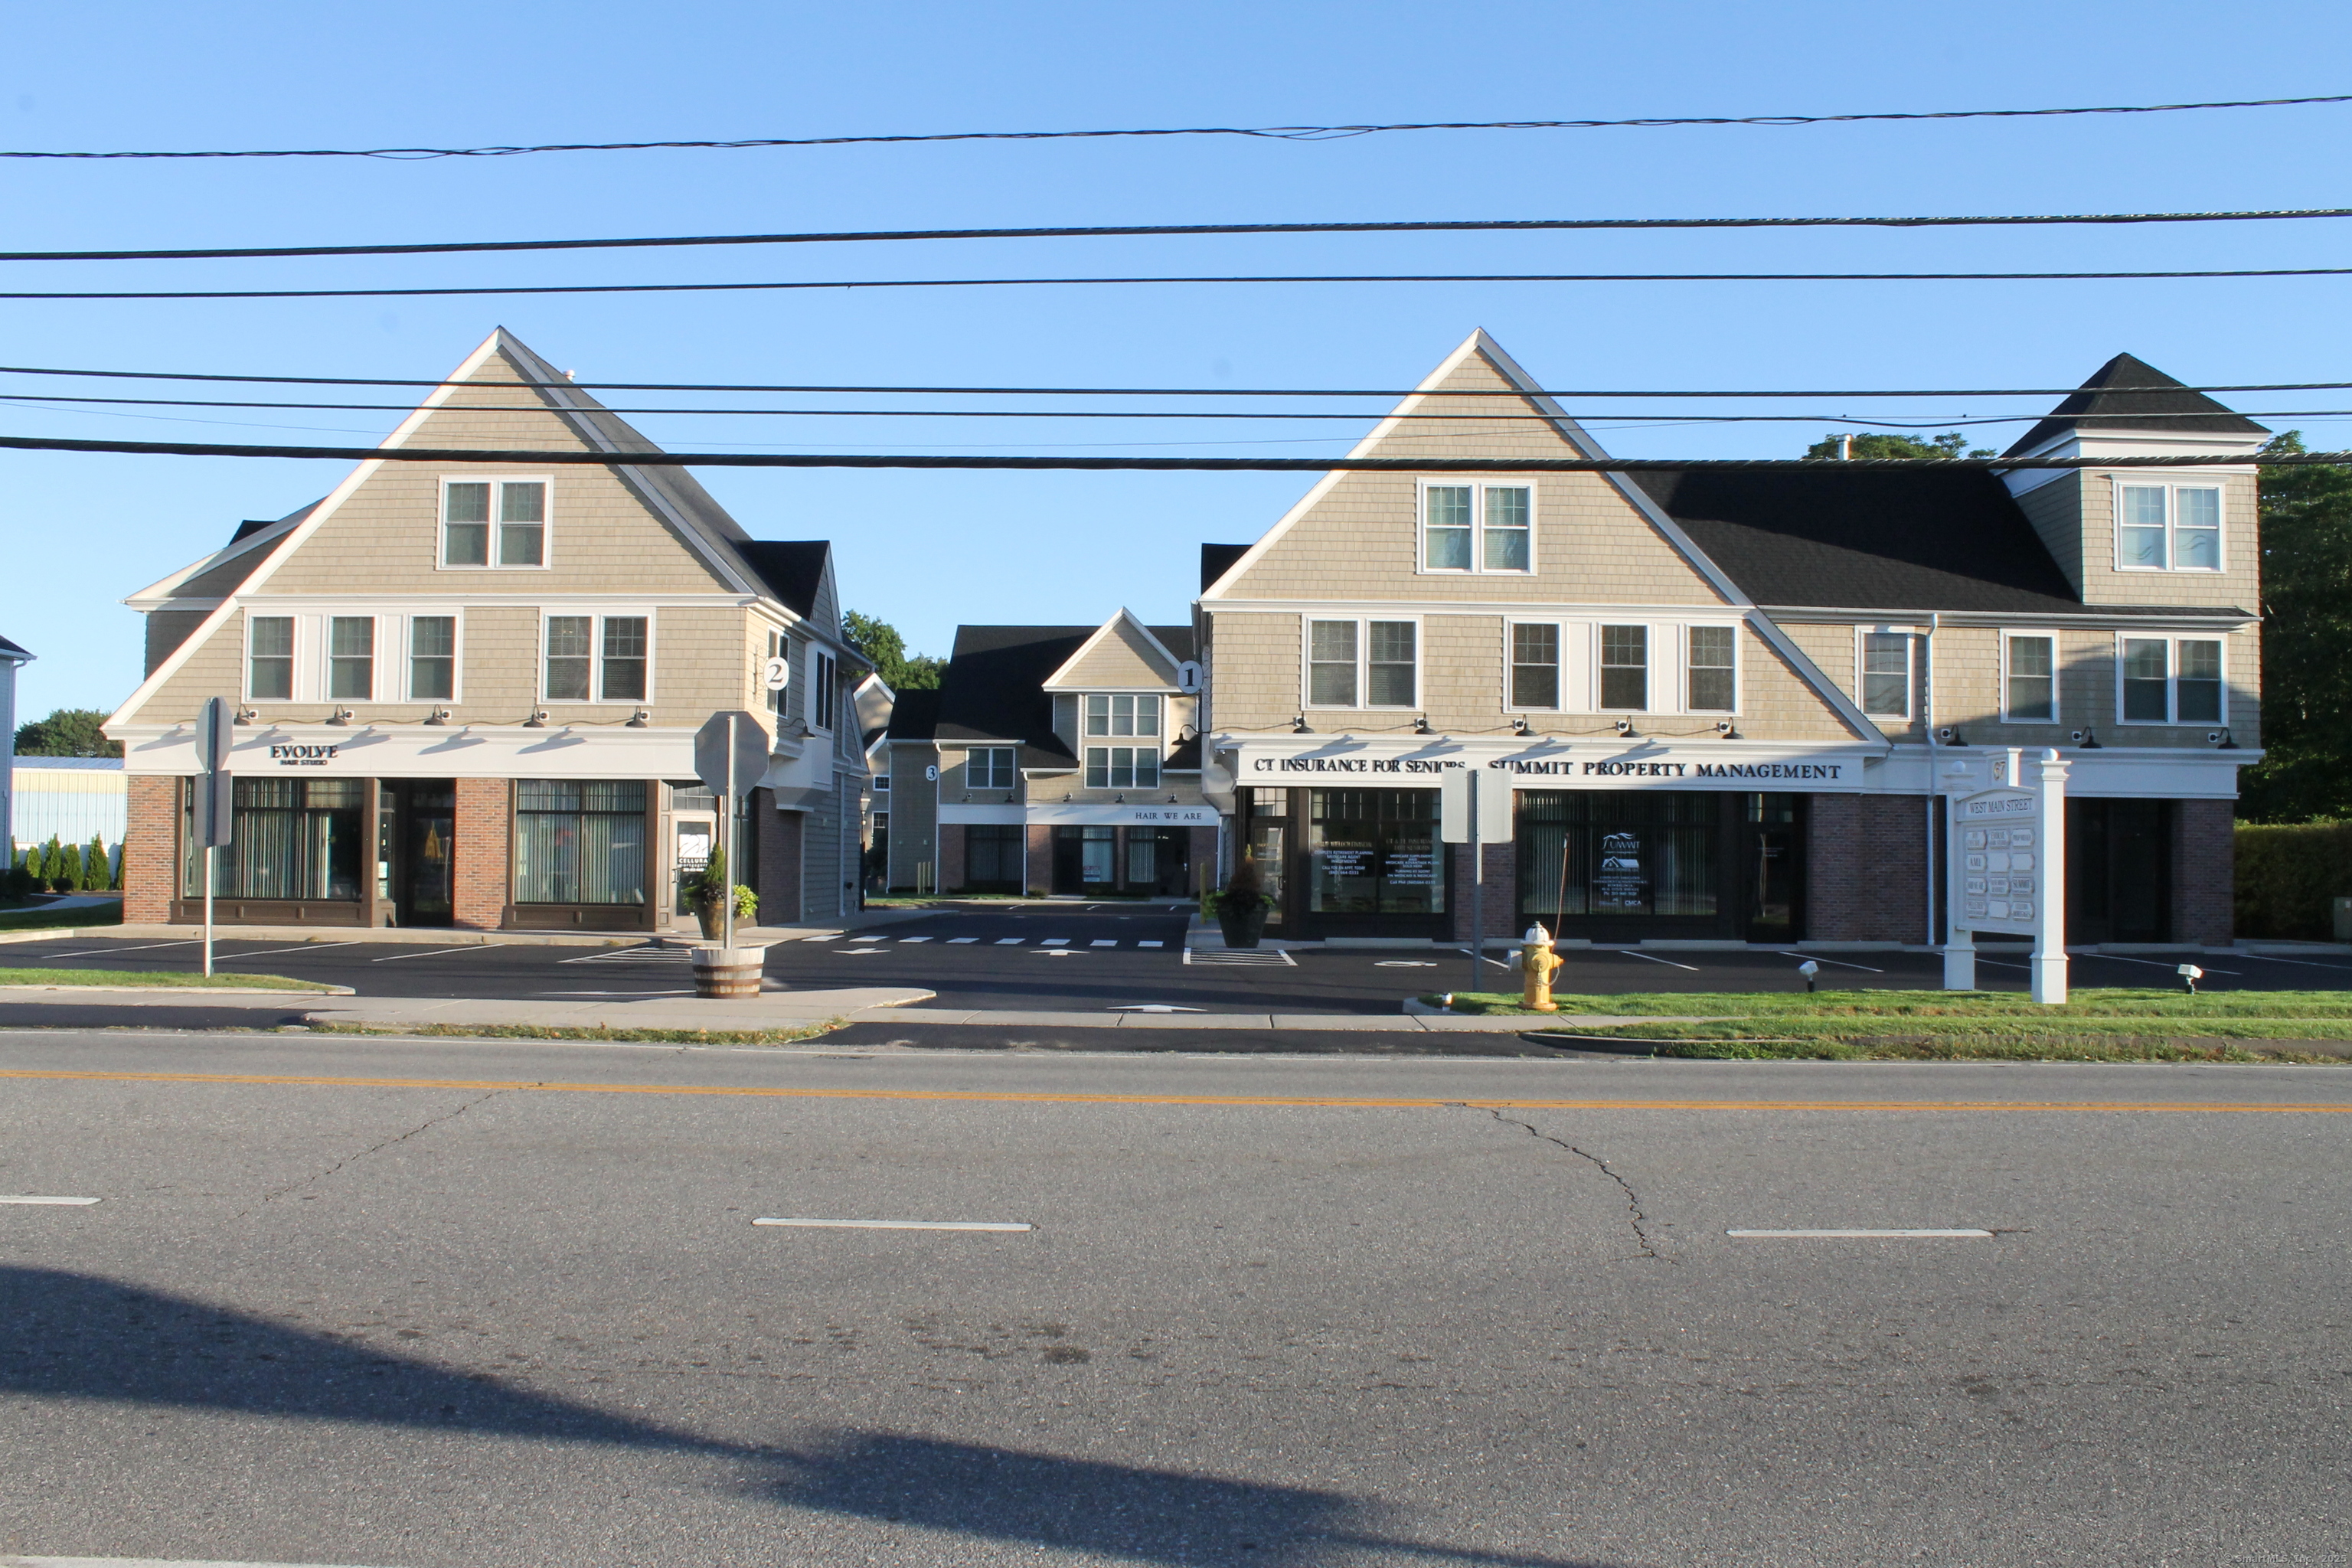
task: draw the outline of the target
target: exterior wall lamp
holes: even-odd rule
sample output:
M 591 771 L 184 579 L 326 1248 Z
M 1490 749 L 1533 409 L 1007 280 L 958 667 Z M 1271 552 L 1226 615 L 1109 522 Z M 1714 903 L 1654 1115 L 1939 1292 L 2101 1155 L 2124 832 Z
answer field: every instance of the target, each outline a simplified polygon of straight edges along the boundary
M 422 722 L 426 727 L 446 727 L 451 715 L 451 710 L 445 707 L 436 706 Z
M 535 707 L 521 726 L 525 728 L 542 729 L 546 727 L 549 716 L 548 712 L 544 708 Z
M 1303 711 L 1295 717 L 1293 723 L 1293 732 L 1302 734 L 1315 732 L 1307 721 Z
M 355 715 L 353 710 L 347 707 L 336 707 L 329 718 L 322 721 L 328 726 L 347 727 Z
M 1531 728 L 1525 715 L 1514 717 L 1511 725 L 1511 732 L 1515 735 L 1523 737 L 1531 734 Z
M 650 716 L 649 710 L 641 706 L 636 709 L 630 719 L 625 721 L 625 727 L 642 729 L 649 727 Z

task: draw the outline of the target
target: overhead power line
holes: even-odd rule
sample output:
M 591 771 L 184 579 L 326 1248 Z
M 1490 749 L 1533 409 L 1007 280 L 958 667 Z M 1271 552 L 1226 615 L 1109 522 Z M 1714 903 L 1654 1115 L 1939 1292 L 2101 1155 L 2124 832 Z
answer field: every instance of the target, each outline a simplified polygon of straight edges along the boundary
M 614 391 L 861 395 L 1380 398 L 1510 395 L 1493 388 L 1239 388 L 1021 386 L 639 383 L 566 380 L 543 383 L 520 380 L 489 384 L 538 389 Z M 2078 386 L 2027 387 L 1962 389 L 1760 389 L 1735 390 L 1576 389 L 1528 390 L 1516 395 L 1557 399 L 1739 399 L 2065 396 L 2084 389 Z M 294 376 L 0 365 L 0 374 L 265 384 L 433 388 L 461 384 L 429 378 Z M 2254 393 L 2352 390 L 2352 381 L 2318 383 L 2111 385 L 2100 389 L 2110 394 L 2139 392 Z
M 2352 95 L 2146 105 L 1798 115 L 1656 117 L 1613 120 L 1540 120 L 1481 122 L 1406 122 L 1323 126 L 1208 127 L 1024 132 L 991 132 L 488 146 L 463 148 L 290 149 L 229 151 L 0 151 L 0 158 L 69 160 L 357 158 L 425 160 L 457 157 L 501 157 L 546 153 L 761 149 L 1005 141 L 1100 140 L 1119 138 L 1234 137 L 1315 142 L 1399 132 L 1558 130 L 1738 126 L 1785 127 L 1874 121 L 1929 121 L 1990 118 L 2044 118 L 2330 104 L 2352 101 Z
M 0 262 L 260 258 L 954 240 L 1240 236 L 1347 233 L 1533 232 L 1544 231 L 2086 226 L 2298 220 L 2352 217 L 2352 207 L 2111 214 L 1864 216 L 1391 220 L 1235 224 L 1145 225 L 853 231 L 354 245 L 0 252 Z
M 1079 286 L 1496 283 L 1625 283 L 1761 281 L 2112 280 L 2323 277 L 2352 275 L 2352 268 L 2067 271 L 1367 274 L 1334 275 L 1193 275 L 810 280 L 572 285 L 509 285 L 354 289 L 267 289 L 0 291 L 0 300 L 164 300 L 585 295 Z
M 518 468 L 551 465 L 587 466 L 1045 470 L 1459 472 L 1480 473 L 1835 469 L 1839 470 L 2158 468 L 2244 465 L 2284 467 L 2352 464 L 2352 452 L 2250 455 L 2219 459 L 2210 455 L 2098 458 L 1795 459 L 1347 458 L 1188 458 L 707 452 L 697 453 L 426 447 L 316 447 L 109 441 L 0 437 L 0 449 L 63 452 L 467 464 Z

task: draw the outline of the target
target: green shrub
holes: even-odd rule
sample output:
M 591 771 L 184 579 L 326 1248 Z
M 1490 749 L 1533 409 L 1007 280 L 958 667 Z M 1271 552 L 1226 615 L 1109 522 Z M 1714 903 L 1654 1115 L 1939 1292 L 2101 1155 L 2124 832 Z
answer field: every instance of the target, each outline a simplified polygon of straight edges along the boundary
M 47 863 L 44 847 L 37 843 L 27 849 L 22 863 L 28 883 L 27 892 L 46 891 Z
M 56 862 L 50 879 L 52 889 L 61 895 L 79 891 L 82 877 L 82 858 L 79 845 L 67 845 L 62 847 L 62 859 Z
M 2333 937 L 2333 898 L 2352 895 L 2352 822 L 2291 825 L 2239 825 L 2235 831 L 2235 931 L 2241 937 L 2327 940 Z
M 79 889 L 83 891 L 104 891 L 109 887 L 110 868 L 110 858 L 100 835 L 95 834 L 82 853 L 82 873 Z

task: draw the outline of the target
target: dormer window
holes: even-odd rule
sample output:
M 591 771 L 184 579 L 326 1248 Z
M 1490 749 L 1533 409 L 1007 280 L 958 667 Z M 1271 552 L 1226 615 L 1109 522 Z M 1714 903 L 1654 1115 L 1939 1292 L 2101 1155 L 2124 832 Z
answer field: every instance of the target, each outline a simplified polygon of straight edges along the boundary
M 2116 485 L 2116 569 L 2124 571 L 2221 571 L 2221 491 L 2218 487 L 2129 483 Z
M 1160 732 L 1160 696 L 1147 694 L 1136 695 L 1095 693 L 1086 696 L 1086 735 L 1090 736 L 1158 736 Z

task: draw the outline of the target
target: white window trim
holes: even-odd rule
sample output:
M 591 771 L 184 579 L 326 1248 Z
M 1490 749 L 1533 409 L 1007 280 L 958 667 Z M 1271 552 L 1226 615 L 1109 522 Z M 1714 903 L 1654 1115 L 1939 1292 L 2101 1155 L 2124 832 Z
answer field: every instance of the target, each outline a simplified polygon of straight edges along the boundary
M 1135 745 L 1135 737 L 1095 738 L 1100 743 L 1087 743 L 1081 746 L 1080 788 L 1105 789 L 1157 790 L 1161 787 L 1165 773 L 1165 753 L 1149 746 Z M 1109 752 L 1118 749 L 1124 749 L 1153 755 L 1153 782 L 1147 784 L 1137 782 L 1123 785 L 1109 782 L 1096 786 L 1088 778 L 1091 768 L 1091 753 L 1097 751 Z M 1108 782 L 1113 763 L 1106 753 L 1105 775 Z
M 541 608 L 535 682 L 539 705 L 575 709 L 598 706 L 653 707 L 658 696 L 658 618 L 653 606 L 596 606 L 573 609 L 558 606 Z M 590 655 L 591 695 L 588 699 L 556 699 L 547 694 L 548 621 L 556 616 L 585 616 L 592 621 Z M 646 694 L 642 699 L 631 697 L 609 699 L 602 695 L 604 622 L 609 618 L 641 618 L 646 622 Z
M 436 570 L 464 573 L 551 571 L 555 558 L 555 483 L 552 474 L 510 473 L 494 474 L 465 473 L 440 476 L 436 485 Z M 500 483 L 538 483 L 545 487 L 542 528 L 542 560 L 536 564 L 503 565 L 497 562 L 499 521 L 495 503 L 488 521 L 489 540 L 485 554 L 490 558 L 482 565 L 453 565 L 446 561 L 446 489 L 452 482 L 487 482 L 492 486 L 494 499 Z
M 1520 617 L 1504 617 L 1499 700 L 1503 712 L 1564 712 L 1577 710 L 1570 706 L 1572 671 L 1571 639 L 1578 628 L 1576 624 Z M 1514 700 L 1513 678 L 1517 663 L 1515 656 L 1515 630 L 1523 626 L 1549 626 L 1556 634 L 1557 702 L 1549 706 L 1519 704 Z
M 2231 654 L 2227 636 L 2191 636 L 2117 632 L 2114 647 L 2114 715 L 2116 725 L 2142 729 L 2208 726 L 2225 729 L 2231 722 Z M 2163 641 L 2167 646 L 2166 706 L 2168 717 L 2162 720 L 2131 720 L 2125 718 L 2125 653 L 2126 641 Z M 2185 720 L 2179 717 L 2179 644 L 2185 641 L 2211 642 L 2219 645 L 2221 659 L 2219 677 L 2219 717 L 2211 720 Z
M 381 697 L 386 686 L 384 658 L 387 626 L 400 627 L 402 618 L 377 614 L 330 612 L 318 616 L 313 671 L 319 701 L 330 704 L 373 705 L 400 700 Z M 373 642 L 370 658 L 371 689 L 367 696 L 359 698 L 332 696 L 332 623 L 337 620 L 367 620 L 373 623 Z M 301 640 L 298 626 L 297 641 L 298 654 Z
M 1907 625 L 1857 625 L 1854 629 L 1853 655 L 1853 696 L 1857 709 L 1874 724 L 1885 720 L 1906 725 L 1916 721 L 1919 705 L 1920 652 L 1917 627 Z M 1901 714 L 1871 713 L 1866 706 L 1865 665 L 1868 635 L 1899 635 L 1905 638 L 1905 709 Z
M 1077 694 L 1077 732 L 1081 745 L 1100 742 L 1107 744 L 1123 742 L 1133 745 L 1140 742 L 1155 742 L 1162 755 L 1166 755 L 1171 709 L 1167 693 L 1158 690 L 1126 689 L 1090 689 Z M 1159 702 L 1156 733 L 1149 736 L 1094 735 L 1087 730 L 1088 699 L 1095 696 L 1150 698 Z
M 807 686 L 803 716 L 813 733 L 829 735 L 835 734 L 840 714 L 839 662 L 837 658 L 812 640 L 806 644 L 808 656 Z M 830 715 L 821 720 L 821 710 L 828 705 L 834 710 Z
M 1300 617 L 1299 687 L 1302 711 L 1350 711 L 1412 712 L 1424 711 L 1421 700 L 1426 697 L 1425 676 L 1426 635 L 1423 617 L 1416 614 L 1389 615 L 1305 615 Z M 1369 702 L 1370 637 L 1368 626 L 1373 622 L 1408 622 L 1415 626 L 1414 689 L 1415 703 L 1377 706 Z M 1311 665 L 1312 626 L 1316 622 L 1351 622 L 1357 626 L 1356 653 L 1356 689 L 1359 700 L 1351 704 L 1318 704 L 1312 701 Z
M 2179 481 L 2112 475 L 2110 513 L 2114 569 L 2118 572 L 2146 574 L 2191 574 L 2215 576 L 2228 570 L 2228 488 L 2219 478 L 2204 482 Z M 2156 567 L 2126 564 L 2122 557 L 2121 536 L 2125 530 L 2123 491 L 2126 487 L 2160 489 L 2166 495 L 2165 541 L 2166 565 Z M 2218 491 L 2215 565 L 2210 568 L 2181 565 L 2178 540 L 2179 530 L 2177 494 L 2183 489 L 2209 489 Z
M 1679 711 L 1673 708 L 1662 708 L 1657 700 L 1660 691 L 1659 624 L 1643 620 L 1598 618 L 1589 624 L 1590 707 L 1587 711 L 1627 715 Z M 1640 709 L 1608 708 L 1601 705 L 1603 684 L 1603 626 L 1642 626 L 1645 631 L 1645 696 L 1649 705 Z M 1679 696 L 1669 684 L 1668 695 Z
M 975 790 L 1018 790 L 1021 774 L 1017 744 L 1001 742 L 966 746 L 963 750 L 962 787 L 966 793 Z M 974 754 L 982 752 L 1009 753 L 1012 758 L 1011 772 L 1013 779 L 1011 784 L 977 784 L 973 782 L 971 762 Z
M 1683 623 L 1675 628 L 1675 643 L 1681 663 L 1680 698 L 1682 713 L 1737 717 L 1742 712 L 1744 699 L 1744 652 L 1741 622 L 1707 620 Z M 1728 629 L 1732 634 L 1732 705 L 1727 709 L 1696 709 L 1690 700 L 1691 666 L 1689 659 L 1689 632 L 1702 628 Z
M 248 605 L 243 618 L 240 689 L 245 702 L 297 702 L 310 700 L 305 697 L 304 616 L 278 611 L 257 612 Z M 289 652 L 289 694 L 284 698 L 258 698 L 252 689 L 253 659 L 252 627 L 257 618 L 284 619 L 293 623 Z
M 1535 576 L 1540 563 L 1538 552 L 1539 490 L 1533 478 L 1482 473 L 1470 475 L 1422 477 L 1416 479 L 1414 521 L 1416 574 L 1458 577 L 1486 575 L 1523 578 Z M 1427 560 L 1427 492 L 1432 486 L 1457 488 L 1466 484 L 1472 492 L 1470 531 L 1474 565 L 1468 569 L 1431 566 Z M 1528 494 L 1528 565 L 1525 568 L 1490 568 L 1486 564 L 1484 548 L 1484 516 L 1485 490 L 1489 488 L 1524 489 Z
M 1998 629 L 1999 700 L 2000 722 L 2006 724 L 2057 724 L 2064 715 L 2063 692 L 2063 641 L 2054 628 L 2022 626 L 2005 626 Z M 2016 637 L 2048 638 L 2052 647 L 2052 714 L 2048 719 L 2017 718 L 2010 711 L 2011 675 L 2011 639 Z

